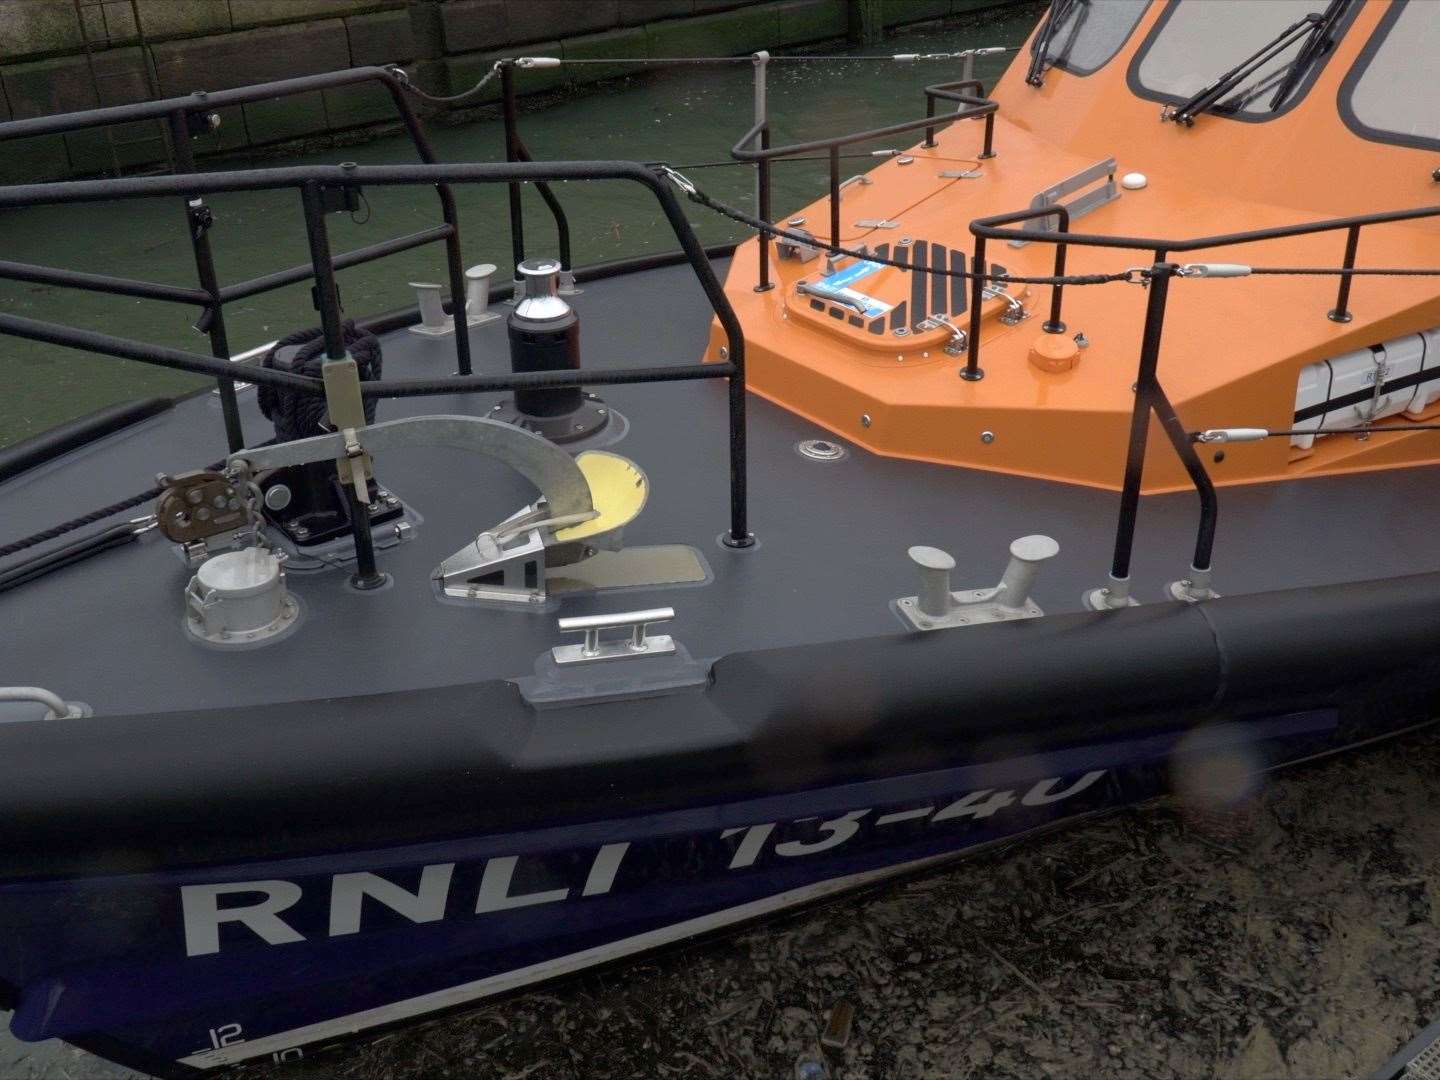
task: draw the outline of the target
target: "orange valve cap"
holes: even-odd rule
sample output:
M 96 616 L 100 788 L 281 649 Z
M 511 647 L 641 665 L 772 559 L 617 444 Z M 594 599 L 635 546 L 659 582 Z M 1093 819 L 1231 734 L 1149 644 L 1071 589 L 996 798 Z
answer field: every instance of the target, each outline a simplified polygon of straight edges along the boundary
M 1041 333 L 1030 346 L 1029 355 L 1030 363 L 1039 370 L 1051 373 L 1059 373 L 1071 370 L 1079 361 L 1080 350 L 1075 341 L 1066 335 Z

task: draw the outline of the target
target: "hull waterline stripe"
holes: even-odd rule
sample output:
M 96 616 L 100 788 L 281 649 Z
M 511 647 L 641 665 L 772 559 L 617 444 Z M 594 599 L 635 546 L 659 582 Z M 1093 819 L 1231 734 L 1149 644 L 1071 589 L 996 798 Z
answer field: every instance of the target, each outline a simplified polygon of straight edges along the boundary
M 315 1042 L 356 1033 L 362 1029 L 409 1018 L 513 990 L 523 986 L 658 947 L 893 876 L 949 861 L 977 851 L 988 843 L 891 866 L 835 878 L 791 890 L 540 963 L 330 1020 L 182 1058 L 179 1063 L 198 1068 L 213 1068 Z M 1003 837 L 1004 843 L 1016 840 L 1024 833 Z

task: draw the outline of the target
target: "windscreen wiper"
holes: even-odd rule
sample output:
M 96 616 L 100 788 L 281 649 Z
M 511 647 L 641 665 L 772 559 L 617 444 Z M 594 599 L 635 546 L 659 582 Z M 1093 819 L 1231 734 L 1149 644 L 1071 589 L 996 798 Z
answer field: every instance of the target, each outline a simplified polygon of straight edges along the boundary
M 1351 0 L 1331 0 L 1318 25 L 1301 49 L 1296 58 L 1285 71 L 1284 77 L 1271 99 L 1270 108 L 1273 112 L 1285 101 L 1318 59 L 1334 45 L 1334 33 L 1336 27 L 1351 5 Z
M 1332 25 L 1327 13 L 1312 12 L 1287 28 L 1276 37 L 1180 105 L 1168 106 L 1162 110 L 1162 119 L 1193 127 L 1196 116 L 1211 108 L 1279 54 L 1298 42 L 1302 43 L 1301 56 L 1309 55 L 1311 59 L 1319 53 L 1310 53 L 1310 43 Z M 1332 0 L 1331 9 L 1344 4 L 1346 0 Z
M 1043 25 L 1039 31 L 1026 78 L 1027 84 L 1037 87 L 1042 85 L 1047 56 L 1055 31 L 1068 15 L 1071 7 L 1082 0 L 1051 0 Z

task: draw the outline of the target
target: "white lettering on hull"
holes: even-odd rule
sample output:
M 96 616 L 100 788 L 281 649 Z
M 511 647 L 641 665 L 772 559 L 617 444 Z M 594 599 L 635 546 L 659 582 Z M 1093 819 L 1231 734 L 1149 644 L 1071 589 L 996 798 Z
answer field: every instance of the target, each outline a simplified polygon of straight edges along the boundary
M 376 874 L 367 872 L 337 874 L 332 878 L 329 933 L 332 937 L 358 933 L 360 929 L 363 900 L 368 896 L 418 924 L 443 919 L 454 868 L 453 862 L 424 866 L 417 892 L 413 893 Z
M 855 838 L 868 818 L 876 828 L 929 818 L 930 824 L 959 820 L 986 820 L 1013 806 L 1037 807 L 1061 802 L 1093 786 L 1106 772 L 1095 769 L 1062 787 L 1064 777 L 1041 779 L 1022 793 L 1011 789 L 983 789 L 963 795 L 937 811 L 933 804 L 895 810 L 871 819 L 873 808 L 854 809 L 814 825 L 815 837 L 770 843 L 780 823 L 773 821 L 724 829 L 719 838 L 739 837 L 727 866 L 731 871 L 753 867 L 767 851 L 781 859 L 802 858 L 838 848 Z M 188 885 L 181 888 L 186 953 L 193 957 L 221 952 L 220 929 L 224 923 L 240 923 L 266 944 L 279 945 L 307 940 L 280 915 L 302 899 L 302 886 L 282 879 L 207 885 Z M 330 878 L 329 937 L 357 934 L 362 931 L 366 912 L 377 904 L 416 924 L 444 920 L 450 903 L 455 863 L 424 865 L 414 891 L 373 872 L 338 873 Z M 515 878 L 521 855 L 492 856 L 483 866 L 473 911 L 482 915 L 566 901 L 576 894 L 586 899 L 611 893 L 631 842 L 615 842 L 598 848 L 580 885 L 517 892 Z M 250 900 L 221 907 L 222 896 Z
M 304 941 L 304 937 L 281 919 L 278 913 L 291 907 L 302 898 L 302 888 L 295 883 L 282 880 L 265 880 L 247 882 L 181 886 L 181 897 L 187 956 L 211 955 L 220 951 L 219 926 L 227 922 L 241 922 L 268 944 L 275 945 Z M 226 895 L 263 893 L 264 899 L 254 903 L 220 908 L 219 898 Z
M 565 900 L 570 890 L 565 888 L 511 896 L 510 891 L 515 868 L 519 860 L 519 856 L 503 856 L 488 860 L 485 865 L 475 910 L 476 914 L 481 914 Z

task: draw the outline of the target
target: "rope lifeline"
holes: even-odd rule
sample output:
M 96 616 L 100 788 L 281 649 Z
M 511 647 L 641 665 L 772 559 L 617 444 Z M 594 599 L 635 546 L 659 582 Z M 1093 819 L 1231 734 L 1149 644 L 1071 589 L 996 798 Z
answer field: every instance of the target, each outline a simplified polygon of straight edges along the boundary
M 1043 285 L 1092 285 L 1119 282 L 1137 283 L 1136 273 L 1146 273 L 1135 268 L 1113 273 L 1051 276 L 1024 276 L 1005 273 L 978 273 L 971 271 L 931 268 L 917 268 L 908 263 L 862 251 L 827 243 L 812 235 L 779 228 L 752 215 L 711 198 L 670 168 L 662 165 L 662 169 L 690 200 L 715 212 L 773 237 L 784 238 L 832 253 L 889 266 L 945 277 L 1005 283 Z
M 807 233 L 799 233 L 777 227 L 744 211 L 720 202 L 701 191 L 671 166 L 657 162 L 657 167 L 692 201 L 737 222 L 773 237 L 787 239 L 829 252 L 903 269 L 917 269 L 910 264 L 829 243 Z M 1006 283 L 1042 285 L 1087 285 L 1117 282 L 1145 284 L 1152 275 L 1150 268 L 1133 267 L 1119 273 L 1051 276 L 1023 276 L 1004 273 L 978 274 L 972 271 L 921 268 L 921 272 L 942 276 Z M 1440 268 L 1314 268 L 1245 266 L 1239 274 L 1179 273 L 1183 277 L 1270 275 L 1389 276 L 1440 276 Z M 1190 266 L 1200 267 L 1207 264 L 1186 264 L 1182 271 Z
M 88 525 L 131 509 L 159 496 L 162 488 L 154 487 L 128 498 L 0 547 L 0 558 L 7 557 L 35 546 L 60 537 Z

